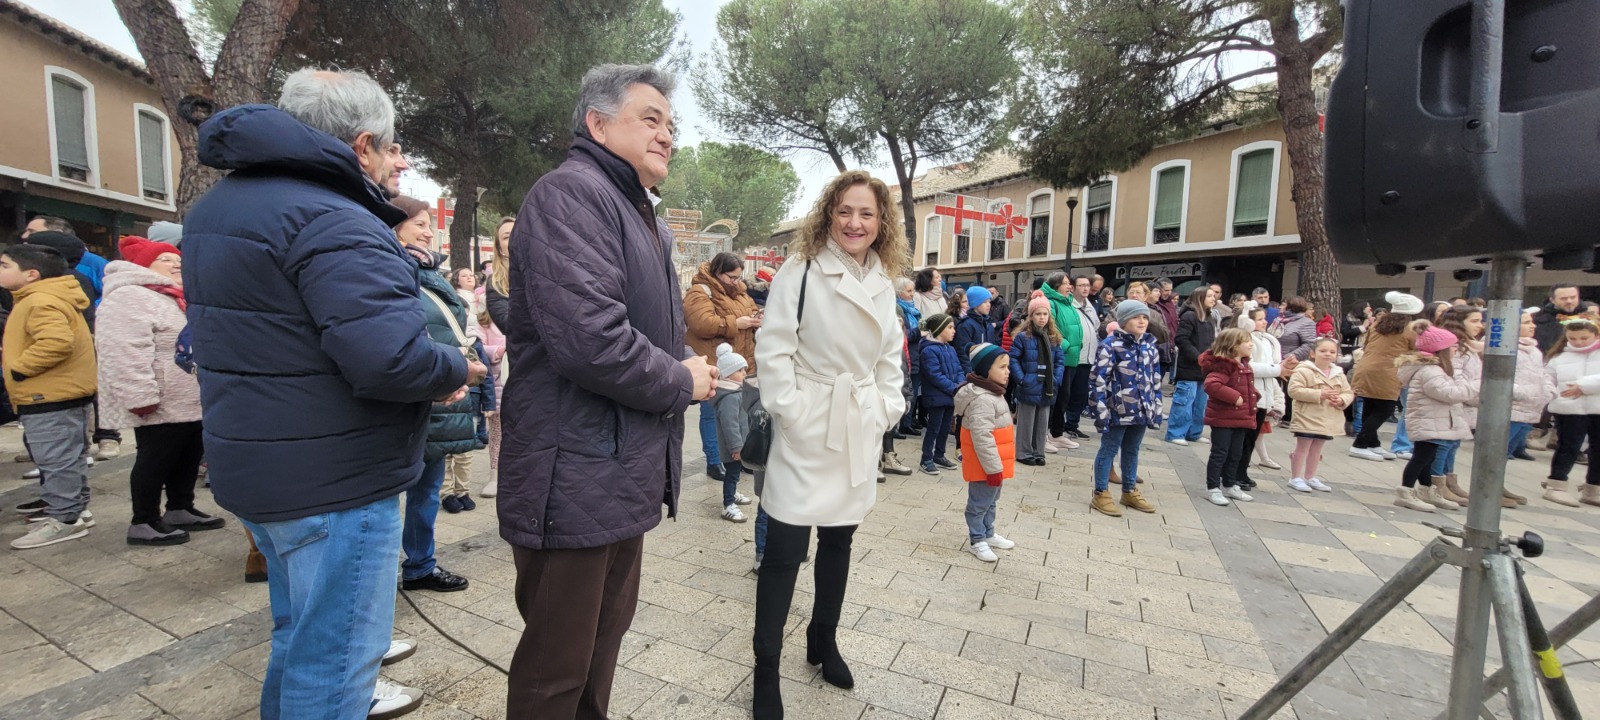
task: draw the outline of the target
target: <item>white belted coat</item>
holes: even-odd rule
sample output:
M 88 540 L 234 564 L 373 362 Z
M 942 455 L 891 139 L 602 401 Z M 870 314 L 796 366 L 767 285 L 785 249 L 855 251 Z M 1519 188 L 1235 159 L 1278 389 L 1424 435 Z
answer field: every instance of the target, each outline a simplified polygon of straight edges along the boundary
M 896 316 L 893 286 L 874 253 L 868 255 L 869 268 L 864 280 L 858 281 L 838 256 L 824 248 L 811 263 L 805 291 L 804 317 L 797 322 L 802 281 L 807 273 L 806 259 L 792 255 L 774 277 L 756 344 L 757 366 L 761 368 L 762 401 L 776 428 L 768 460 L 761 503 L 768 514 L 785 523 L 809 526 L 858 525 L 875 503 L 877 471 L 884 432 L 906 409 L 901 390 L 904 331 Z

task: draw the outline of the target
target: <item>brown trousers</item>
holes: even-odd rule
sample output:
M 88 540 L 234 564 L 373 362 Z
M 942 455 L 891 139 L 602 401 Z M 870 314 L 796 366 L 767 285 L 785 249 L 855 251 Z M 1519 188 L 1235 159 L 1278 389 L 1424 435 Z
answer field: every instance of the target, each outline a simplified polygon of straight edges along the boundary
M 526 627 L 511 662 L 507 710 L 507 720 L 606 720 L 620 646 L 634 616 L 638 600 L 643 536 L 600 547 L 574 550 L 535 550 L 512 546 L 517 574 L 515 597 Z

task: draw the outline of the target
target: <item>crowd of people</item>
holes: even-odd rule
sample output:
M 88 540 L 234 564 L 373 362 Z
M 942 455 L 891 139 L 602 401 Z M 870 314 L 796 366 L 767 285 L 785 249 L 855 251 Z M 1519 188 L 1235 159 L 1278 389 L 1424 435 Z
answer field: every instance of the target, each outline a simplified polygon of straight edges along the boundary
M 200 162 L 228 172 L 184 218 L 119 241 L 121 259 L 97 265 L 65 221 L 41 216 L 0 257 L 0 286 L 11 292 L 3 342 L 4 383 L 40 476 L 40 499 L 19 505 L 33 529 L 11 545 L 23 550 L 85 537 L 93 523 L 86 469 L 94 457 L 114 457 L 124 428 L 136 435 L 128 544 L 174 545 L 227 522 L 197 506 L 196 484 L 206 475 L 217 503 L 240 519 L 250 543 L 246 579 L 267 581 L 274 624 L 261 701 L 262 718 L 395 718 L 418 707 L 422 692 L 379 679 L 379 667 L 411 656 L 416 643 L 393 636 L 396 591 L 463 591 L 470 584 L 435 559 L 436 514 L 474 511 L 474 494 L 492 499 L 517 572 L 514 602 L 526 625 L 509 667 L 507 718 L 605 718 L 621 644 L 638 604 L 645 532 L 680 511 L 686 413 L 696 410 L 706 476 L 721 484 L 720 518 L 744 524 L 754 504 L 753 715 L 760 720 L 783 718 L 780 662 L 799 572 L 817 532 L 805 657 L 832 686 L 856 684 L 837 641 L 855 537 L 887 475 L 913 476 L 895 442 L 918 437 L 917 471 L 965 481 L 966 550 L 985 563 L 1018 546 L 996 528 L 1002 492 L 1020 466 L 1042 466 L 1096 438 L 1089 508 L 1110 516 L 1158 510 L 1140 490 L 1139 458 L 1148 432 L 1179 448 L 1209 443 L 1203 498 L 1218 506 L 1251 501 L 1261 470 L 1281 470 L 1262 437 L 1282 429 L 1294 436 L 1285 487 L 1301 493 L 1332 492 L 1320 464 L 1330 441 L 1353 435 L 1350 456 L 1377 462 L 1402 459 L 1395 505 L 1429 513 L 1467 502 L 1454 460 L 1475 427 L 1483 364 L 1484 305 L 1468 301 L 1434 304 L 1394 291 L 1381 310 L 1360 302 L 1339 322 L 1300 296 L 1274 302 L 1265 288 L 1229 296 L 1215 283 L 1177 297 L 1172 281 L 1130 282 L 1119 295 L 1099 275 L 1054 272 L 1014 299 L 991 287 L 951 288 L 936 267 L 912 271 L 898 207 L 885 183 L 860 170 L 840 174 L 821 191 L 782 267 L 748 271 L 739 255 L 717 254 L 683 288 L 671 266 L 672 233 L 654 207 L 673 149 L 672 74 L 647 66 L 600 65 L 582 79 L 567 160 L 532 186 L 520 211 L 497 224 L 492 262 L 443 272 L 428 204 L 397 191 L 407 160 L 395 136 L 393 101 L 364 74 L 303 70 L 288 76 L 277 104 L 230 107 L 200 126 Z M 1600 316 L 1564 285 L 1522 318 L 1509 457 L 1528 460 L 1537 445 L 1555 449 L 1542 498 L 1571 508 L 1600 502 Z M 487 447 L 491 479 L 473 493 L 472 453 Z M 1574 495 L 1568 475 L 1587 459 L 1587 483 Z M 1378 430 L 1398 421 L 1389 450 Z M 1506 508 L 1528 502 L 1507 490 Z

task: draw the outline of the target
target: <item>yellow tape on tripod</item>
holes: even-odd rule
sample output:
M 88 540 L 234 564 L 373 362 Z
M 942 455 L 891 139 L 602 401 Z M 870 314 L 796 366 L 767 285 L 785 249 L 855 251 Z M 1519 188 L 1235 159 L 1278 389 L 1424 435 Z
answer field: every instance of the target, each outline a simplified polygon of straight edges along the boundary
M 1535 652 L 1539 662 L 1540 669 L 1545 678 L 1556 679 L 1563 677 L 1563 671 L 1562 666 L 1553 649 L 1547 649 Z

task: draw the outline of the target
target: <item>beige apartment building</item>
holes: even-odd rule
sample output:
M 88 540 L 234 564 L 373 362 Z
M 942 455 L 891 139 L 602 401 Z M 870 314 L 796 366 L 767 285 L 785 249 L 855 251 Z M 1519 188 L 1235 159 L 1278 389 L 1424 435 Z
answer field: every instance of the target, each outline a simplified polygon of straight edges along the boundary
M 7 87 L 7 98 L 0 105 L 0 232 L 9 241 L 36 214 L 56 215 L 72 221 L 78 233 L 94 250 L 110 258 L 117 237 L 140 233 L 154 220 L 175 220 L 175 197 L 179 164 L 177 142 L 159 94 L 143 65 L 77 32 L 64 23 L 13 0 L 0 0 L 0 42 L 6 47 L 6 61 L 0 64 L 0 87 Z
M 1035 279 L 1069 266 L 1074 273 L 1101 274 L 1119 295 L 1130 281 L 1169 277 L 1181 291 L 1203 282 L 1220 282 L 1228 292 L 1247 292 L 1265 286 L 1276 299 L 1295 292 L 1299 282 L 1299 239 L 1291 190 L 1291 175 L 1281 123 L 1275 120 L 1253 125 L 1221 123 L 1189 139 L 1156 148 L 1128 170 L 1108 174 L 1087 187 L 1057 189 L 1026 174 L 1015 157 L 1004 154 L 930 170 L 915 183 L 917 240 L 912 255 L 915 267 L 937 266 L 952 287 L 978 283 L 999 288 L 1007 299 L 1023 298 Z M 1379 301 L 1387 291 L 1397 289 L 1439 299 L 1485 293 L 1482 287 L 1446 274 L 1415 270 L 1397 278 L 1380 277 L 1369 267 L 1347 265 L 1340 270 L 1344 301 Z M 1594 276 L 1578 272 L 1549 272 L 1534 268 L 1528 273 L 1529 298 L 1542 297 L 1549 284 L 1559 281 L 1591 286 Z M 1600 286 L 1584 291 L 1600 300 Z

